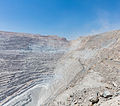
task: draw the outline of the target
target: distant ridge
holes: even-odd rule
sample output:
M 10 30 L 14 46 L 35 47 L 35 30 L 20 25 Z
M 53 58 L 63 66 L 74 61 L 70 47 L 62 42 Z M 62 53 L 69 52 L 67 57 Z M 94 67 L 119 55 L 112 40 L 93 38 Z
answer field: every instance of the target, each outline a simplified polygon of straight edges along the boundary
M 63 37 L 60 37 L 56 35 L 44 35 L 38 34 L 30 33 L 16 32 L 4 31 L 0 31 L 0 34 L 9 35 L 10 37 L 10 35 L 23 36 L 36 37 L 46 37 L 44 38 L 49 37 L 54 38 L 62 40 L 62 39 L 67 41 L 67 39 Z

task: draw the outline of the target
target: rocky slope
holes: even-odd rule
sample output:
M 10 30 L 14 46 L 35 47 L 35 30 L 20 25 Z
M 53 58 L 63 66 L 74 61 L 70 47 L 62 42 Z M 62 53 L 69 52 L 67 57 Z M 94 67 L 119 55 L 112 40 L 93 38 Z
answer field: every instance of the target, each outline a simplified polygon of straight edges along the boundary
M 104 106 L 119 106 L 120 104 L 120 52 L 120 31 L 118 30 L 114 31 L 87 37 L 81 37 L 78 39 L 71 42 L 71 50 L 63 56 L 57 66 L 55 71 L 57 76 L 58 75 L 62 77 L 58 78 L 61 82 L 60 87 L 56 88 L 57 92 L 53 95 L 55 96 L 51 100 L 47 102 L 47 105 L 52 106 Z M 109 101 L 107 100 L 112 99 Z
M 117 31 L 113 31 L 92 36 L 81 37 L 75 40 L 69 42 L 65 39 L 54 36 L 46 36 L 46 37 L 38 35 L 32 35 L 16 33 L 15 34 L 11 33 L 1 32 L 0 35 L 1 51 L 0 49 L 1 55 L 0 53 L 1 59 L 1 66 L 0 64 L 1 70 L 0 78 L 1 85 L 0 89 L 1 105 L 6 106 L 119 106 L 120 104 L 120 30 L 115 30 Z

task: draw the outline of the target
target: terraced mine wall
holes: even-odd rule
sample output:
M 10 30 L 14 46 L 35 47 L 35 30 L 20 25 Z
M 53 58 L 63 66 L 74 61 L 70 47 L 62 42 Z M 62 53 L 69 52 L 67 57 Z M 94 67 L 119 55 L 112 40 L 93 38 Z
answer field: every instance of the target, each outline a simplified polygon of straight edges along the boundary
M 47 83 L 54 77 L 54 71 L 53 71 L 56 64 L 59 59 L 68 49 L 68 43 L 69 43 L 66 39 L 57 37 L 58 36 L 46 36 L 27 34 L 22 33 L 4 32 L 0 32 L 0 105 L 4 105 L 15 97 L 21 94 L 36 85 Z M 8 106 L 21 106 L 30 102 L 31 100 L 32 102 L 30 95 L 29 94 L 27 99 L 22 101 L 21 99 L 20 103 L 18 100 L 18 103 L 14 103 Z

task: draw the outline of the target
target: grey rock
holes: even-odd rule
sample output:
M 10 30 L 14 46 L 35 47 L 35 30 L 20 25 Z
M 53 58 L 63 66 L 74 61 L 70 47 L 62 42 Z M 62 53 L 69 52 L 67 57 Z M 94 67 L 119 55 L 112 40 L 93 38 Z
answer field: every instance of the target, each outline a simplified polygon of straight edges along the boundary
M 89 101 L 93 103 L 92 104 L 98 103 L 99 101 L 99 100 L 98 96 L 94 96 L 93 98 L 93 96 L 89 98 Z
M 118 92 L 117 93 L 116 91 L 115 96 L 119 96 L 120 95 L 120 91 Z
M 102 95 L 102 97 L 107 98 L 114 96 L 108 91 L 104 91 Z
M 117 87 L 117 84 L 114 82 L 112 82 L 112 85 L 115 87 Z
M 75 99 L 74 104 L 77 104 L 79 102 L 76 100 Z

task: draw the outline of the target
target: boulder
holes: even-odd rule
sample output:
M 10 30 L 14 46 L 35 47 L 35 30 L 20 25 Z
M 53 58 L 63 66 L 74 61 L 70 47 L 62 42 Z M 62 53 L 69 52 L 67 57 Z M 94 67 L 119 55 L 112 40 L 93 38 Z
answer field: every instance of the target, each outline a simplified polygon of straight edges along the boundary
M 102 95 L 102 97 L 107 98 L 114 96 L 108 91 L 104 91 Z
M 91 96 L 89 99 L 90 102 L 92 102 L 92 104 L 98 103 L 99 101 L 98 94 Z
M 112 85 L 115 87 L 117 87 L 117 84 L 114 82 L 112 82 Z

